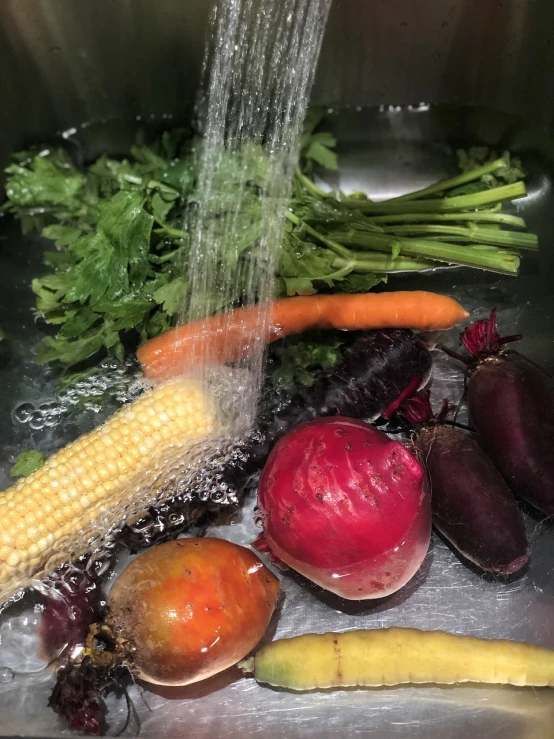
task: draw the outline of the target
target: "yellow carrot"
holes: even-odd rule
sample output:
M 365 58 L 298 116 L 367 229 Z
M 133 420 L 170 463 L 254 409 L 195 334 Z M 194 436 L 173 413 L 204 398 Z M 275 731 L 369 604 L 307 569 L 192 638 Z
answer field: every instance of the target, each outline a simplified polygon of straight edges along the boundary
M 449 684 L 466 682 L 504 684 L 541 687 L 554 685 L 554 651 L 536 646 L 505 640 L 490 640 L 435 631 L 422 631 L 414 629 L 393 627 L 385 629 L 359 630 L 342 633 L 310 634 L 275 641 L 262 648 L 251 658 L 238 664 L 244 672 L 251 673 L 258 682 L 295 690 L 306 690 L 358 686 L 371 687 L 426 683 Z

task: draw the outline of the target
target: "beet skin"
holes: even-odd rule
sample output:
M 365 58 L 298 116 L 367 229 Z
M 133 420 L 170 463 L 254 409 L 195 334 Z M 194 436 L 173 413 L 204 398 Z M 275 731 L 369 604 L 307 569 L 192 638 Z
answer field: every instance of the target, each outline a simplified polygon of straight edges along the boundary
M 437 530 L 467 559 L 485 571 L 501 575 L 511 575 L 523 568 L 529 560 L 529 548 L 523 518 L 513 495 L 500 474 L 476 442 L 465 433 L 446 426 L 437 425 L 423 427 L 416 436 L 415 443 L 422 453 L 431 483 L 433 523 Z
M 320 586 L 345 598 L 355 600 L 383 597 L 396 591 L 410 580 L 421 565 L 429 546 L 431 523 L 430 497 L 424 470 L 417 458 L 402 445 L 367 423 L 343 417 L 316 419 L 300 426 L 280 440 L 273 450 L 260 478 L 258 500 L 266 540 L 272 552 L 289 566 Z
M 468 388 L 468 403 L 471 420 L 479 434 L 481 444 L 514 492 L 548 515 L 554 514 L 554 382 L 549 376 L 517 352 L 503 352 L 479 362 L 471 375 Z

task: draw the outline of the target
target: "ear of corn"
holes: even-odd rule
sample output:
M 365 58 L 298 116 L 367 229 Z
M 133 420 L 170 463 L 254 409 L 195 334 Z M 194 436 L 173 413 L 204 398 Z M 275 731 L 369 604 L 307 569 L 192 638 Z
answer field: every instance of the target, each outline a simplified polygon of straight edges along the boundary
M 214 404 L 199 384 L 184 378 L 149 390 L 136 401 L 120 410 L 105 423 L 54 454 L 43 467 L 0 494 L 0 604 L 33 579 L 49 573 L 57 566 L 97 548 L 112 529 L 139 517 L 154 502 L 159 502 L 160 487 L 186 463 L 187 453 L 194 455 L 193 447 L 206 440 L 215 430 L 217 421 Z

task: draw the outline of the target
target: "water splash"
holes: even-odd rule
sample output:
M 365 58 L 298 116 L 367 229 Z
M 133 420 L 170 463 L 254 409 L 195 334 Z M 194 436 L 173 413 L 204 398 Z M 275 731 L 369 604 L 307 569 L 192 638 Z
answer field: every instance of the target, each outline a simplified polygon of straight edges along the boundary
M 275 270 L 292 179 L 298 156 L 301 127 L 305 114 L 331 0 L 219 0 L 216 4 L 213 21 L 213 31 L 206 56 L 207 87 L 203 101 L 203 143 L 199 153 L 198 206 L 191 218 L 191 254 L 187 269 L 190 281 L 190 297 L 181 317 L 185 321 L 201 319 L 236 304 L 262 306 L 253 319 L 241 326 L 249 356 L 242 364 L 251 374 L 246 391 L 235 398 L 236 416 L 249 424 L 254 416 L 262 376 L 266 329 L 269 323 L 268 301 L 273 297 Z M 199 333 L 194 348 L 203 363 L 207 364 L 205 337 Z M 234 340 L 227 323 L 218 339 L 224 343 Z M 244 250 L 254 241 L 256 250 L 245 260 L 240 260 Z

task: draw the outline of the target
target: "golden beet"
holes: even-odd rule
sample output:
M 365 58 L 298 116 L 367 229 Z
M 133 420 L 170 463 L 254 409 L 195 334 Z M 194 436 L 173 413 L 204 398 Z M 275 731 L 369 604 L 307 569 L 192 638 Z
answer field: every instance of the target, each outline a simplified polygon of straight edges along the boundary
M 143 553 L 131 563 L 114 584 L 109 597 L 109 623 L 115 634 L 126 640 L 132 652 L 132 660 L 137 674 L 147 682 L 165 685 L 183 685 L 207 678 L 235 664 L 254 648 L 265 632 L 275 608 L 280 590 L 279 581 L 252 551 L 224 540 L 209 538 L 190 538 L 168 542 Z

